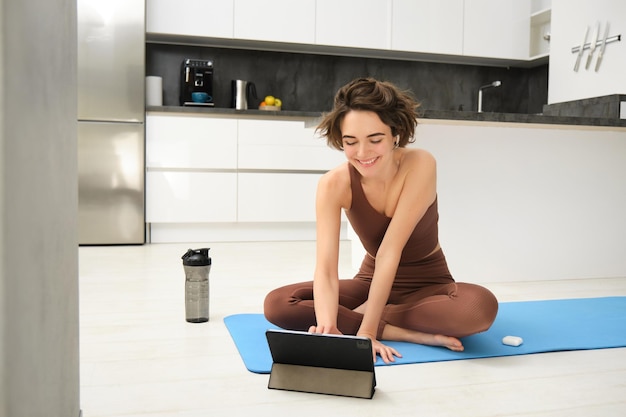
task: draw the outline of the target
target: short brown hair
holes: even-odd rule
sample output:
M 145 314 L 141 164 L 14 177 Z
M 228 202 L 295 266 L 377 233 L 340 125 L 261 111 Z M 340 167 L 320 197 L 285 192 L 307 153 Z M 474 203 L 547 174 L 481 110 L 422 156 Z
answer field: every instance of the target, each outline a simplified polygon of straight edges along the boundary
M 401 90 L 391 83 L 370 78 L 357 78 L 339 89 L 334 98 L 334 105 L 332 111 L 324 115 L 316 130 L 321 136 L 325 137 L 329 146 L 339 150 L 343 150 L 343 144 L 340 126 L 346 114 L 352 110 L 373 111 L 378 115 L 382 122 L 390 127 L 392 135 L 399 137 L 398 146 L 403 147 L 410 143 L 415 141 L 414 136 L 418 116 L 417 111 L 419 104 L 410 92 Z

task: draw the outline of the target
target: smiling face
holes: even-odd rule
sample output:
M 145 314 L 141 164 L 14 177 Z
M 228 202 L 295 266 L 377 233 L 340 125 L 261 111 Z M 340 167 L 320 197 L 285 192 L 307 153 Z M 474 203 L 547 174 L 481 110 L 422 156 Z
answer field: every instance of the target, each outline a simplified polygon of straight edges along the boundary
M 341 123 L 341 132 L 344 152 L 348 160 L 360 173 L 364 177 L 371 177 L 383 171 L 383 168 L 389 167 L 393 163 L 394 138 L 388 125 L 384 124 L 376 113 L 370 111 L 350 110 L 344 117 Z

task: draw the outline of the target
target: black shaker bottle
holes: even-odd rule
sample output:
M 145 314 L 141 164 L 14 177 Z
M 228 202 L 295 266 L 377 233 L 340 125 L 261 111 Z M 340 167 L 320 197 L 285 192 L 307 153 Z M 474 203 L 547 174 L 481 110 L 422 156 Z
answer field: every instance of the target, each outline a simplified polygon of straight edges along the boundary
M 209 248 L 195 249 L 190 249 L 182 256 L 184 269 L 186 278 L 185 283 L 185 299 L 186 321 L 192 323 L 200 323 L 209 321 L 209 284 L 208 279 L 211 266 L 211 259 L 209 256 Z

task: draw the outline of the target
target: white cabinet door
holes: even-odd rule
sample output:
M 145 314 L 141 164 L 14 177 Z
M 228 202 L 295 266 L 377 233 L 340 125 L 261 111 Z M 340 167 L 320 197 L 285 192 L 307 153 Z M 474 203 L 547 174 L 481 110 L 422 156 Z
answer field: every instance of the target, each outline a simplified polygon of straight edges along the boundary
M 386 50 L 390 48 L 391 40 L 391 0 L 316 0 L 316 44 L 349 47 L 354 47 Z
M 313 174 L 295 173 L 291 174 L 273 173 L 240 173 L 238 177 L 238 222 L 306 222 L 315 221 L 315 198 L 317 183 L 321 174 Z
M 236 222 L 237 204 L 237 173 L 232 173 L 148 171 L 146 177 L 146 222 L 151 223 L 195 223 L 218 222 Z
M 157 33 L 206 37 L 233 38 L 233 0 L 146 0 L 146 33 Z
M 456 55 L 463 55 L 463 20 L 464 0 L 393 0 L 391 49 L 415 52 Z
M 465 0 L 464 35 L 463 55 L 470 56 L 507 59 L 529 59 L 531 0 Z
M 329 170 L 345 160 L 343 153 L 331 149 L 326 146 L 325 140 L 315 136 L 313 128 L 305 128 L 304 121 L 264 120 L 239 120 L 239 132 L 238 169 L 270 169 L 293 170 Z
M 177 168 L 190 169 L 199 168 L 222 169 L 237 169 L 237 119 L 226 119 L 199 117 L 148 115 L 146 119 L 146 164 L 148 168 Z
M 234 37 L 238 39 L 246 39 L 268 41 L 313 44 L 315 39 L 315 0 L 272 0 L 268 1 L 248 0 L 235 0 L 234 7 Z
M 153 223 L 236 222 L 237 202 L 237 120 L 187 116 L 147 115 L 146 120 L 146 165 L 148 170 L 146 176 L 146 222 Z M 209 172 L 224 169 L 232 170 L 232 172 Z

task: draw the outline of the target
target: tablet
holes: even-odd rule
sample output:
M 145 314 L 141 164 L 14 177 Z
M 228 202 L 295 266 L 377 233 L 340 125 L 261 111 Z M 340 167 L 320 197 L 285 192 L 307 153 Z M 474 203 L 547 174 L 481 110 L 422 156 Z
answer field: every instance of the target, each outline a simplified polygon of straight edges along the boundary
M 265 332 L 273 362 L 268 388 L 329 394 L 367 398 L 372 398 L 376 384 L 371 342 L 368 338 L 344 335 L 316 334 L 304 332 L 272 329 Z

